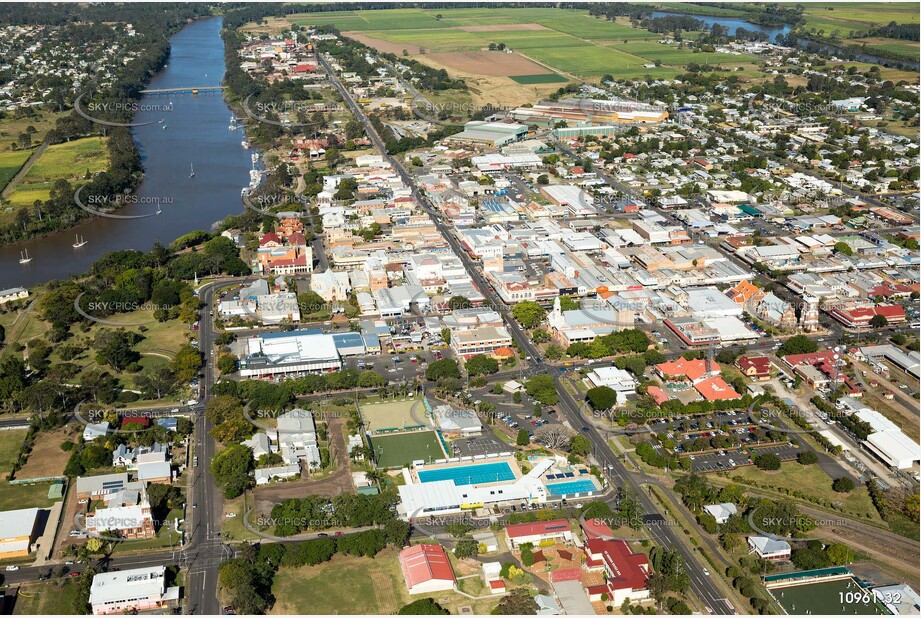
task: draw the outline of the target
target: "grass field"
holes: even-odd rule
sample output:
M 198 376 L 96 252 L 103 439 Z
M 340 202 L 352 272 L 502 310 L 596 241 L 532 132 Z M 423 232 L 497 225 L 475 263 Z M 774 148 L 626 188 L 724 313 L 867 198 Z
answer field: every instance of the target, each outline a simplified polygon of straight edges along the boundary
M 108 169 L 108 152 L 106 146 L 107 138 L 97 137 L 90 137 L 48 147 L 9 196 L 11 207 L 16 208 L 33 204 L 35 200 L 47 200 L 52 186 L 57 179 L 67 179 L 73 184 L 81 180 L 87 171 L 91 173 Z
M 0 431 L 0 482 L 7 479 L 13 464 L 17 458 L 24 439 L 27 433 L 28 429 L 12 429 L 14 430 Z
M 878 513 L 872 503 L 865 487 L 859 486 L 849 493 L 837 493 L 831 487 L 833 480 L 816 465 L 804 466 L 794 462 L 784 462 L 778 472 L 765 472 L 753 466 L 747 466 L 731 471 L 731 478 L 741 477 L 743 485 L 747 479 L 759 484 L 803 492 L 839 505 L 844 511 L 869 515 L 870 520 L 879 521 Z
M 424 404 L 421 399 L 406 399 L 404 400 L 390 400 L 375 402 L 364 402 L 358 407 L 369 429 L 372 433 L 419 428 L 426 425 L 427 414 Z
M 66 578 L 34 583 L 21 587 L 13 611 L 14 615 L 76 615 L 87 613 L 74 611 L 74 606 L 77 598 L 78 588 L 76 579 Z
M 407 466 L 416 460 L 434 460 L 446 457 L 434 431 L 422 431 L 409 433 L 372 436 L 371 441 L 371 447 L 378 466 L 382 468 L 391 468 Z
M 0 190 L 1 192 L 15 176 L 32 154 L 33 150 L 24 150 L 4 152 L 0 152 Z
M 44 483 L 25 485 L 12 485 L 4 481 L 0 483 L 0 511 L 10 510 L 22 508 L 46 508 L 51 506 L 55 501 L 47 498 L 50 483 Z
M 511 79 L 518 83 L 528 85 L 533 84 L 557 83 L 569 81 L 567 79 L 559 75 L 552 73 L 546 74 L 524 75 L 514 76 L 510 76 Z
M 18 136 L 22 133 L 29 132 L 31 136 L 31 143 L 34 147 L 43 142 L 48 131 L 55 126 L 57 119 L 63 115 L 62 113 L 38 111 L 29 116 L 4 118 L 0 120 L 0 152 L 13 152 L 13 144 L 17 142 Z M 34 132 L 29 131 L 31 126 Z
M 386 549 L 372 559 L 338 554 L 322 565 L 279 569 L 273 581 L 272 591 L 277 600 L 270 614 L 303 614 L 308 608 L 311 615 L 352 614 L 393 615 L 405 604 L 428 596 L 456 615 L 461 607 L 471 607 L 473 614 L 489 615 L 499 601 L 499 596 L 475 600 L 452 591 L 443 591 L 422 595 L 409 596 L 400 568 L 396 550 Z M 456 561 L 452 559 L 457 575 L 461 576 Z

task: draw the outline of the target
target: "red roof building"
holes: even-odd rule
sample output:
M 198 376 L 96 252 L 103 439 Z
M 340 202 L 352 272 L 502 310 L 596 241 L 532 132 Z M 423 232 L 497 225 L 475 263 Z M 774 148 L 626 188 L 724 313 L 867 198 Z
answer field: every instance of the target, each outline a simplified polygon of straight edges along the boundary
M 736 365 L 745 376 L 757 380 L 766 380 L 771 378 L 771 361 L 769 357 L 765 356 L 748 356 L 742 355 L 736 361 Z
M 708 361 L 705 359 L 688 360 L 680 356 L 676 361 L 669 361 L 656 365 L 656 369 L 660 376 L 666 379 L 676 380 L 687 380 L 692 382 L 696 382 L 709 376 L 714 376 L 719 374 L 721 370 L 720 365 L 714 361 L 710 361 L 710 369 L 708 373 L 707 367 Z
M 878 315 L 884 316 L 889 324 L 897 324 L 906 321 L 906 315 L 903 307 L 899 305 L 878 305 L 874 307 L 856 307 L 851 309 L 839 308 L 832 309 L 828 314 L 849 328 L 869 328 L 871 320 Z
M 149 426 L 150 422 L 150 417 L 123 417 L 122 420 L 121 427 L 123 428 L 128 425 L 138 425 L 145 428 Z
M 403 549 L 399 554 L 400 565 L 410 594 L 419 594 L 453 589 L 457 581 L 449 559 L 443 547 L 433 544 L 421 544 Z
M 603 563 L 607 578 L 606 584 L 602 586 L 592 586 L 587 589 L 590 601 L 601 600 L 601 595 L 606 593 L 615 607 L 620 606 L 625 600 L 638 601 L 649 597 L 647 582 L 650 572 L 648 559 L 645 554 L 633 552 L 627 542 L 619 540 L 588 539 L 584 547 L 587 560 Z
M 737 392 L 719 376 L 715 376 L 704 380 L 702 380 L 694 384 L 694 388 L 708 401 L 716 401 L 740 399 L 741 395 Z
M 510 547 L 514 549 L 525 543 L 532 543 L 537 546 L 541 541 L 550 540 L 572 542 L 572 533 L 568 521 L 564 519 L 559 519 L 543 522 L 535 522 L 509 525 L 505 528 Z
M 654 400 L 656 404 L 660 405 L 668 401 L 669 399 L 668 395 L 659 387 L 654 385 L 647 387 L 647 392 Z

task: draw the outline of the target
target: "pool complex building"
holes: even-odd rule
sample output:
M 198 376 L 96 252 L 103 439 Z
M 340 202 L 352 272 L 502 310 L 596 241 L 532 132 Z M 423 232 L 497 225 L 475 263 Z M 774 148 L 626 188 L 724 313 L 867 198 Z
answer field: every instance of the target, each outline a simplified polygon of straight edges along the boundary
M 475 485 L 505 482 L 515 480 L 516 475 L 507 461 L 486 463 L 426 470 L 420 470 L 417 474 L 420 482 L 426 483 L 449 480 L 456 485 Z

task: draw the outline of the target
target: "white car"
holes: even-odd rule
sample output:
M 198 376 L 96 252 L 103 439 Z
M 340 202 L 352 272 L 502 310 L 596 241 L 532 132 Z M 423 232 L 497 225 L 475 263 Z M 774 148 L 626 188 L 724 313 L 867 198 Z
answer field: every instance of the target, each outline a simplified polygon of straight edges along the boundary
M 20 567 L 15 565 L 9 565 L 4 569 L 7 571 L 18 571 Z
M 237 513 L 235 512 L 231 512 L 226 514 L 226 518 L 233 518 L 237 517 Z
M 703 568 L 703 574 L 706 576 L 710 576 L 710 573 L 708 569 L 707 568 Z

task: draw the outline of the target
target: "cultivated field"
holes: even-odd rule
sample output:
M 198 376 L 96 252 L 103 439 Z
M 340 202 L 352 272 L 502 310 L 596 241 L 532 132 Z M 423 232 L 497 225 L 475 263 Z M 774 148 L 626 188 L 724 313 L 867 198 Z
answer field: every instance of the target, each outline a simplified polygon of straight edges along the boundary
M 508 53 L 487 50 L 480 51 L 429 54 L 428 58 L 442 65 L 461 71 L 496 77 L 510 77 L 532 75 L 547 75 L 548 71 L 545 67 L 515 53 Z M 566 81 L 565 78 L 560 78 L 556 81 Z
M 33 150 L 28 150 L 10 151 L 0 153 L 0 190 L 1 192 L 15 176 L 32 154 Z
M 417 432 L 372 436 L 371 441 L 371 448 L 378 466 L 382 468 L 393 468 L 407 466 L 416 460 L 434 460 L 446 457 L 435 432 L 431 431 L 419 431 Z

